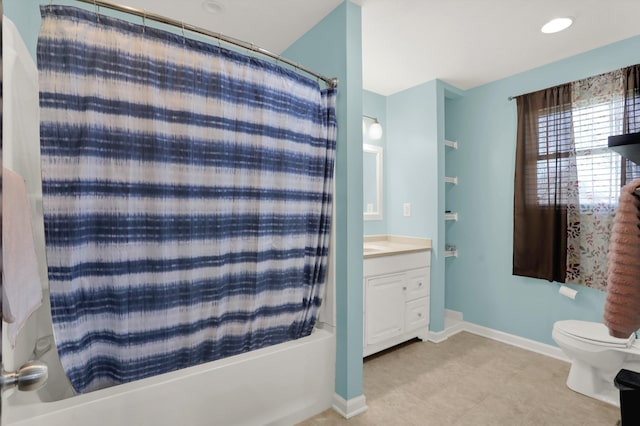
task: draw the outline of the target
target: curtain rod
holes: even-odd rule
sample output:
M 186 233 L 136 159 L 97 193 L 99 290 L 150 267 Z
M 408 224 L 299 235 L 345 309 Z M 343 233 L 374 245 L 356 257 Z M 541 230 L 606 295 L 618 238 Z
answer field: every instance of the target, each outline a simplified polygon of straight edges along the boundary
M 167 17 L 128 6 L 118 4 L 100 0 L 75 0 L 80 2 L 96 6 L 96 8 L 102 7 L 137 16 L 142 18 L 143 20 L 150 19 L 154 21 L 172 26 L 185 30 L 217 39 L 236 46 L 256 52 L 294 67 L 296 69 L 311 75 L 323 81 L 330 88 L 337 88 L 339 79 L 326 77 L 288 59 L 253 44 L 218 33 L 217 33 Z

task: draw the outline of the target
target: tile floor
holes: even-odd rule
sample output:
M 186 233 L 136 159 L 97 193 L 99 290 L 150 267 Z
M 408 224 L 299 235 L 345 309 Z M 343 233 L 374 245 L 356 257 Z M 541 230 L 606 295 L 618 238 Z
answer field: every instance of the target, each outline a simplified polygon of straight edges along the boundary
M 437 425 L 502 425 L 615 426 L 620 417 L 619 409 L 571 391 L 565 384 L 570 364 L 462 331 L 440 344 L 415 341 L 367 358 L 364 363 L 364 392 L 369 410 L 347 421 L 332 410 L 328 410 L 300 424 L 302 425 Z

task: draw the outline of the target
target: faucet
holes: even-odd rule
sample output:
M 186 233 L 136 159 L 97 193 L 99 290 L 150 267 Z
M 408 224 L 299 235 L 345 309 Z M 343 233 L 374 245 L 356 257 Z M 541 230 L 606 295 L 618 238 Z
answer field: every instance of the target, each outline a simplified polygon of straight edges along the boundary
M 4 391 L 9 389 L 16 388 L 20 391 L 31 391 L 36 390 L 43 386 L 46 382 L 48 377 L 48 368 L 46 364 L 38 361 L 30 361 L 22 365 L 16 372 L 7 372 L 3 369 L 1 369 L 0 380 L 0 389 Z

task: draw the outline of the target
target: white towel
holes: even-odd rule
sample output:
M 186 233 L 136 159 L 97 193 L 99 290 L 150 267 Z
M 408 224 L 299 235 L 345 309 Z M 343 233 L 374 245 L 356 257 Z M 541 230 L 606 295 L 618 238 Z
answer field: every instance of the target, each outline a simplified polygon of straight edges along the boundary
M 35 63 L 17 28 L 7 17 L 3 16 L 2 36 L 3 84 L 3 116 L 2 125 L 3 145 L 2 166 L 15 172 L 25 180 L 30 207 L 36 251 L 38 257 L 40 277 L 44 280 L 42 288 L 47 289 L 47 270 L 42 202 L 40 155 L 40 139 L 39 126 L 40 120 L 38 71 Z
M 42 288 L 35 248 L 29 207 L 24 180 L 20 176 L 8 169 L 3 168 L 2 177 L 3 190 L 2 195 L 2 228 L 3 274 L 2 297 L 3 318 L 9 325 L 8 335 L 11 345 L 15 348 L 16 338 L 18 333 L 28 318 L 42 303 Z

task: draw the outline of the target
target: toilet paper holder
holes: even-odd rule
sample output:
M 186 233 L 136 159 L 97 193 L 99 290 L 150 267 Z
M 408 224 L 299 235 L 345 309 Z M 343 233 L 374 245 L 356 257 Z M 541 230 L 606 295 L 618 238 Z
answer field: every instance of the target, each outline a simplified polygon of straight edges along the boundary
M 563 285 L 561 285 L 559 289 L 559 294 L 560 294 L 573 300 L 575 300 L 576 296 L 578 292 L 575 290 Z

